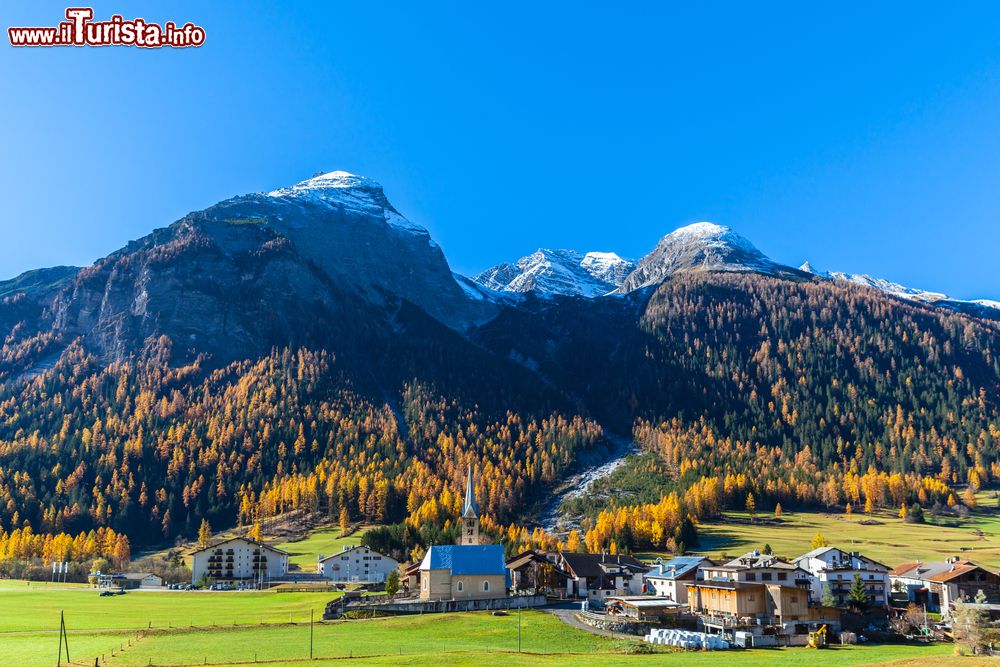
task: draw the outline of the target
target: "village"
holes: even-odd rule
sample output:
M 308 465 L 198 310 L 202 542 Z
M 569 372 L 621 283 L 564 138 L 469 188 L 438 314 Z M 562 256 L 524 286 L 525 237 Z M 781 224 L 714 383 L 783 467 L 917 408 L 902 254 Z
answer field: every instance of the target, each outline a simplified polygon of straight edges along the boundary
M 831 545 L 821 545 L 791 559 L 776 556 L 766 547 L 721 562 L 702 555 L 681 555 L 646 563 L 632 555 L 531 550 L 505 557 L 503 545 L 483 543 L 471 469 L 467 475 L 459 544 L 432 545 L 420 561 L 405 564 L 363 545 L 345 545 L 340 552 L 316 555 L 315 572 L 290 569 L 288 551 L 245 537 L 228 537 L 191 553 L 191 584 L 172 588 L 220 590 L 259 590 L 285 586 L 329 585 L 344 592 L 327 605 L 324 619 L 472 611 L 504 612 L 532 608 L 548 610 L 575 627 L 600 634 L 633 635 L 646 641 L 686 648 L 713 649 L 794 646 L 824 647 L 828 644 L 865 642 L 869 636 L 907 635 L 928 639 L 949 639 L 957 605 L 976 611 L 984 620 L 1000 617 L 1000 575 L 958 555 L 939 562 L 911 561 L 892 565 Z M 163 579 L 151 573 L 100 575 L 94 582 L 105 591 L 163 587 Z

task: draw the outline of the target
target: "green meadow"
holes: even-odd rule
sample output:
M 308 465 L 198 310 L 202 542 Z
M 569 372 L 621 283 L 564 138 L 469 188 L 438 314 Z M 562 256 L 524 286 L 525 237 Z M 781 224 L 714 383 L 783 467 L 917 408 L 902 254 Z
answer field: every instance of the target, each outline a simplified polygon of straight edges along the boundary
M 64 610 L 73 665 L 93 665 L 96 658 L 109 667 L 224 665 L 263 663 L 272 665 L 333 664 L 426 665 L 618 665 L 727 664 L 737 656 L 748 667 L 771 665 L 860 665 L 910 659 L 926 667 L 949 655 L 950 645 L 896 645 L 832 648 L 821 653 L 805 648 L 718 654 L 677 652 L 659 647 L 653 655 L 629 655 L 636 642 L 595 635 L 569 626 L 553 616 L 539 611 L 523 612 L 520 624 L 521 654 L 518 650 L 518 615 L 494 616 L 488 613 L 442 614 L 350 621 L 309 624 L 309 611 L 320 612 L 332 595 L 328 593 L 154 592 L 135 591 L 122 596 L 100 598 L 96 591 L 80 587 L 63 587 L 0 581 L 0 652 L 4 663 L 24 667 L 54 666 L 58 647 L 59 612 Z M 311 635 L 314 660 L 308 661 Z
M 830 545 L 849 551 L 858 551 L 891 567 L 916 559 L 931 561 L 957 555 L 995 569 L 1000 568 L 1000 509 L 992 491 L 979 494 L 977 510 L 967 519 L 949 518 L 934 519 L 927 513 L 927 524 L 906 524 L 892 512 L 877 512 L 870 516 L 854 513 L 850 519 L 844 513 L 798 512 L 785 512 L 778 523 L 758 521 L 753 523 L 745 512 L 726 512 L 727 521 L 708 522 L 699 526 L 700 543 L 697 551 L 713 557 L 723 553 L 734 556 L 769 543 L 776 555 L 794 557 L 809 550 L 811 542 L 816 533 L 821 533 Z M 770 513 L 758 513 L 758 519 L 771 519 Z
M 308 621 L 311 611 L 320 617 L 329 601 L 339 594 L 331 593 L 273 592 L 143 591 L 132 591 L 120 596 L 101 597 L 95 589 L 79 586 L 65 589 L 53 586 L 41 586 L 33 582 L 28 586 L 24 581 L 0 581 L 0 632 L 53 630 L 59 628 L 59 614 L 64 611 L 67 627 L 71 630 L 111 629 L 116 630 L 154 629 L 199 626 L 221 626 Z
M 344 546 L 354 546 L 360 544 L 362 538 L 368 527 L 359 528 L 343 538 L 339 527 L 328 525 L 312 531 L 305 539 L 287 542 L 272 543 L 272 545 L 289 553 L 289 564 L 298 566 L 302 571 L 314 571 L 319 553 L 328 556 L 342 550 Z

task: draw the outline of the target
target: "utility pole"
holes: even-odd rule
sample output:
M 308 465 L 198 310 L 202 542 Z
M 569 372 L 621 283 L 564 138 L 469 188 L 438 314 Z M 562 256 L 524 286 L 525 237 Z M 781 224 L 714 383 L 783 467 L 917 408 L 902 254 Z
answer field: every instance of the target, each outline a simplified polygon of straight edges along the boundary
M 60 611 L 60 618 L 59 643 L 59 652 L 57 660 L 57 667 L 61 667 L 61 660 L 63 652 L 63 647 L 65 643 L 65 651 L 68 664 L 70 661 L 70 657 L 68 643 L 68 636 L 66 632 L 64 617 L 64 611 Z
M 314 631 L 313 627 L 314 619 L 314 611 L 312 608 L 310 611 L 310 647 L 309 656 L 311 661 L 313 658 L 313 635 Z
M 517 628 L 518 632 L 517 637 L 517 652 L 520 653 L 521 651 L 521 606 L 519 603 L 517 618 L 518 624 Z

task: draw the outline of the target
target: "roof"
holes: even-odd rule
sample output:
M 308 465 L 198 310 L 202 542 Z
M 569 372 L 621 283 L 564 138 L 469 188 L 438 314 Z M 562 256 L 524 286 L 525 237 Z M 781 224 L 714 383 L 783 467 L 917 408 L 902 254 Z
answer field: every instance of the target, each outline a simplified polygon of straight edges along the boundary
M 928 581 L 945 582 L 965 574 L 978 570 L 989 571 L 967 560 L 955 560 L 951 561 L 922 563 L 918 561 L 903 564 L 894 569 L 891 573 L 892 576 L 909 578 Z
M 835 547 L 827 546 L 813 549 L 792 560 L 793 563 L 797 564 L 802 560 L 813 558 L 817 558 L 831 551 L 835 551 L 839 553 L 843 556 L 847 556 L 852 560 L 857 559 L 888 570 L 891 568 L 871 558 L 865 556 L 857 552 L 847 552 Z M 832 570 L 843 569 L 855 569 L 849 566 L 827 568 Z
M 638 608 L 671 608 L 687 606 L 665 597 L 641 596 L 614 596 L 606 599 L 610 601 L 616 601 L 622 604 Z
M 653 578 L 671 580 L 684 578 L 689 574 L 694 573 L 702 563 L 708 560 L 707 558 L 698 556 L 680 556 L 658 564 L 651 569 L 646 575 L 646 578 Z
M 286 555 L 288 555 L 288 552 L 273 546 L 260 542 L 256 542 L 248 538 L 236 536 L 213 543 L 206 547 L 198 549 L 192 552 L 191 555 L 197 554 L 206 551 L 216 549 L 225 544 L 236 541 L 241 541 L 275 552 Z
M 465 496 L 462 514 L 462 518 L 478 518 L 479 514 L 475 496 L 473 480 L 473 472 L 471 464 L 468 469 Z
M 812 558 L 817 557 L 832 550 L 840 551 L 836 547 L 828 546 L 821 547 L 815 548 L 809 551 L 794 559 L 793 558 L 793 562 L 796 562 L 802 559 L 808 558 Z
M 606 573 L 602 565 L 622 567 L 643 572 L 647 571 L 648 567 L 633 557 L 628 555 L 595 554 L 564 552 L 561 555 L 567 568 L 574 576 L 586 578 L 604 576 Z
M 143 579 L 149 577 L 155 577 L 159 578 L 158 576 L 152 573 L 146 572 L 141 573 L 124 573 L 122 576 L 126 579 L 134 580 L 137 579 Z
M 510 570 L 517 570 L 531 563 L 539 563 L 543 565 L 550 566 L 555 574 L 564 577 L 572 576 L 560 568 L 549 559 L 535 551 L 530 550 L 514 556 L 506 561 L 506 567 Z
M 747 569 L 758 568 L 781 569 L 793 570 L 800 569 L 799 566 L 772 555 L 762 554 L 756 551 L 752 551 L 734 559 L 725 564 L 722 568 L 735 569 Z
M 750 582 L 742 582 L 726 580 L 707 580 L 705 581 L 697 580 L 686 585 L 689 587 L 707 588 L 729 590 L 741 590 L 762 588 L 766 585 L 764 583 Z
M 445 569 L 450 570 L 452 575 L 506 575 L 507 571 L 504 558 L 504 551 L 502 545 L 434 545 L 429 548 L 420 566 L 420 570 L 428 570 Z

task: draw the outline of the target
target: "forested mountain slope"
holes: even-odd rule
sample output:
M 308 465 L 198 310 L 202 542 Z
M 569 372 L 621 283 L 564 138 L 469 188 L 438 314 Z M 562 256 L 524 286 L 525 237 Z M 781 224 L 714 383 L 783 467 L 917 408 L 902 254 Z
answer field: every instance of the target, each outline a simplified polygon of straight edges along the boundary
M 0 284 L 0 531 L 75 532 L 105 526 L 145 544 L 193 534 L 203 516 L 219 528 L 299 507 L 368 521 L 401 522 L 429 536 L 450 526 L 465 465 L 475 464 L 486 528 L 524 543 L 518 524 L 572 467 L 581 451 L 603 446 L 605 428 L 635 436 L 662 467 L 659 502 L 598 524 L 587 538 L 591 546 L 657 544 L 692 533 L 683 518 L 705 518 L 727 504 L 742 505 L 748 494 L 794 504 L 951 502 L 967 482 L 977 487 L 1000 477 L 1000 324 L 775 264 L 727 229 L 711 226 L 668 236 L 640 264 L 625 293 L 593 298 L 524 294 L 499 298 L 454 278 L 437 244 L 393 209 L 376 183 L 333 171 L 282 190 L 231 199 L 155 232 L 84 269 L 54 269 Z

